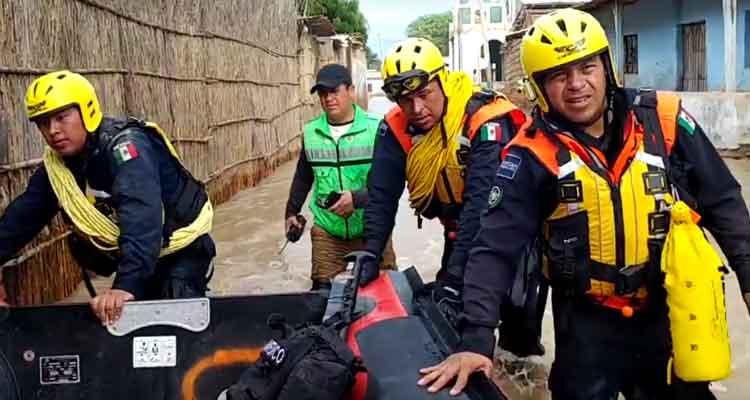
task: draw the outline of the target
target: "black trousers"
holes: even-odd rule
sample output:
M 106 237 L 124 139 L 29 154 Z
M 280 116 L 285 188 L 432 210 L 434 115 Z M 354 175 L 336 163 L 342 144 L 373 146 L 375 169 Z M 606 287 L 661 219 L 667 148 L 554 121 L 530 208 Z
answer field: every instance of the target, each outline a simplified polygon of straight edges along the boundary
M 453 252 L 455 240 L 451 238 L 447 229 L 444 229 L 444 247 L 441 259 L 441 267 L 437 273 L 436 278 L 438 280 L 443 280 L 447 278 L 448 270 L 448 263 Z
M 556 295 L 553 288 L 552 295 L 555 335 L 555 357 L 550 374 L 549 385 L 553 400 L 616 400 L 619 392 L 629 400 L 715 400 L 714 396 L 708 388 L 708 383 L 685 383 L 673 376 L 671 385 L 667 384 L 667 365 L 670 353 L 670 339 L 666 306 L 663 294 L 653 295 L 651 301 L 652 306 L 637 313 L 631 318 L 624 318 L 618 312 L 598 306 L 583 298 L 573 298 Z
M 216 254 L 215 245 L 210 236 L 207 234 L 200 237 L 184 249 L 159 259 L 153 277 L 149 281 L 146 293 L 146 299 L 171 299 L 201 297 L 205 296 L 207 289 L 207 284 L 213 273 L 212 261 Z
M 168 299 L 202 297 L 206 294 L 208 282 L 212 274 L 212 261 L 216 254 L 215 246 L 211 237 L 207 234 L 200 237 L 182 250 L 159 259 L 152 275 L 146 283 L 145 296 L 136 300 L 147 300 Z M 108 276 L 116 272 L 118 259 L 109 255 L 101 252 L 91 245 L 87 240 L 71 235 L 69 243 L 71 251 L 78 262 L 85 270 L 91 270 L 99 275 Z

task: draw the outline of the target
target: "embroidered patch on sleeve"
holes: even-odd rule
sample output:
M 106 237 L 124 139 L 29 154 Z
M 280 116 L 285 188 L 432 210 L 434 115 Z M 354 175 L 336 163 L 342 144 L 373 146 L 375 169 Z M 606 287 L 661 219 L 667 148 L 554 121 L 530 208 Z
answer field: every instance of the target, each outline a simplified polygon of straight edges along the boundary
M 685 111 L 686 110 L 681 110 L 678 116 L 678 125 L 688 133 L 692 136 L 694 133 L 696 127 L 696 123 L 692 116 Z
M 483 125 L 480 129 L 480 141 L 497 141 L 501 136 L 501 127 L 499 123 L 490 122 Z
M 488 203 L 488 208 L 491 209 L 497 207 L 500 203 L 502 199 L 503 195 L 503 189 L 498 186 L 493 186 L 489 194 Z
M 113 149 L 115 159 L 118 165 L 138 157 L 138 152 L 135 144 L 128 140 L 124 142 L 117 144 Z
M 521 164 L 522 159 L 518 156 L 514 154 L 507 154 L 498 169 L 497 174 L 498 177 L 502 177 L 511 180 L 513 180 Z

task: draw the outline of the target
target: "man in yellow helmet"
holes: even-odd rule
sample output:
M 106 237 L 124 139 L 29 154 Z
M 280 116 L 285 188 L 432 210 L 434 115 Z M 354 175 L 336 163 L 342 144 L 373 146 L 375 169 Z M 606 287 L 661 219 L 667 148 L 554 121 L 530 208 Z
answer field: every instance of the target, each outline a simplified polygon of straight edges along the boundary
M 545 273 L 551 282 L 555 335 L 555 358 L 548 383 L 554 399 L 615 399 L 620 392 L 629 399 L 714 399 L 705 382 L 682 382 L 674 377 L 668 386 L 668 362 L 671 352 L 666 304 L 660 269 L 661 251 L 669 225 L 668 218 L 673 188 L 702 218 L 702 225 L 714 235 L 736 273 L 746 300 L 750 291 L 750 218 L 738 184 L 697 122 L 680 105 L 679 97 L 667 93 L 620 88 L 604 30 L 595 18 L 579 10 L 563 9 L 538 18 L 523 38 L 520 60 L 537 102 L 532 119 L 503 151 L 503 160 L 492 189 L 502 198 L 489 206 L 466 269 L 464 299 L 465 324 L 460 351 L 436 366 L 423 369 L 420 383 L 435 392 L 457 377 L 451 392 L 461 392 L 469 375 L 480 370 L 489 374 L 494 347 L 493 329 L 499 317 L 502 294 L 508 289 L 517 259 L 524 245 L 541 231 L 546 239 L 547 266 Z
M 525 115 L 505 98 L 492 92 L 475 92 L 470 76 L 461 71 L 447 71 L 441 52 L 432 42 L 419 38 L 410 38 L 396 45 L 384 59 L 382 67 L 383 89 L 389 99 L 397 104 L 382 121 L 376 142 L 368 185 L 370 199 L 365 211 L 365 231 L 366 249 L 375 255 L 380 256 L 392 231 L 399 200 L 406 184 L 409 190 L 410 202 L 419 218 L 438 218 L 444 226 L 445 243 L 437 287 L 442 291 L 446 300 L 458 303 L 463 280 L 463 269 L 469 249 L 469 244 L 479 225 L 479 214 L 486 205 L 492 178 L 499 163 L 498 155 L 501 148 L 514 134 L 525 119 Z M 366 284 L 378 275 L 377 264 L 373 261 L 364 265 L 362 283 Z
M 80 239 L 71 243 L 73 253 L 83 266 L 105 275 L 117 271 L 112 288 L 91 299 L 91 307 L 104 324 L 110 324 L 119 318 L 124 302 L 134 300 L 204 296 L 215 248 L 208 233 L 211 225 L 211 205 L 204 187 L 182 164 L 168 139 L 157 125 L 135 119 L 103 117 L 94 88 L 85 77 L 69 71 L 57 71 L 40 77 L 32 82 L 27 91 L 25 100 L 27 116 L 37 127 L 48 145 L 44 157 L 44 164 L 31 177 L 25 192 L 10 203 L 0 221 L 0 262 L 7 261 L 30 240 L 62 209 Z

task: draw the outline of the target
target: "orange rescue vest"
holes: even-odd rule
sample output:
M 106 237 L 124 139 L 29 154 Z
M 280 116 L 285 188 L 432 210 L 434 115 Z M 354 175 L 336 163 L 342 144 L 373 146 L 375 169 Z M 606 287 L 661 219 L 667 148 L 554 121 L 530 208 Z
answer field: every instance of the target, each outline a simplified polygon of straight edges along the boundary
M 567 132 L 548 133 L 539 131 L 532 135 L 524 133 L 530 125 L 530 120 L 504 150 L 504 155 L 513 147 L 526 148 L 552 174 L 558 178 L 558 205 L 545 222 L 543 232 L 547 242 L 547 267 L 545 271 L 553 286 L 577 293 L 584 293 L 596 303 L 620 310 L 627 316 L 645 304 L 650 284 L 658 278 L 661 246 L 669 226 L 668 206 L 672 204 L 671 187 L 667 178 L 668 157 L 674 144 L 680 104 L 678 96 L 664 93 L 642 92 L 636 98 L 633 109 L 626 118 L 622 150 L 611 166 L 600 151 L 583 144 Z

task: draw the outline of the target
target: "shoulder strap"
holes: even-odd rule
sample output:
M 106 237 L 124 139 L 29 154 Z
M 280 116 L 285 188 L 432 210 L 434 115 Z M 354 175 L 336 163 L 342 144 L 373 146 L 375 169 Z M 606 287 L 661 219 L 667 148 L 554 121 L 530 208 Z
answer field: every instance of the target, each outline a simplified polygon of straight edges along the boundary
M 676 134 L 677 118 L 680 108 L 680 101 L 679 97 L 673 94 L 641 89 L 635 97 L 633 101 L 633 109 L 639 120 L 644 124 L 647 137 L 644 138 L 644 145 L 647 151 L 651 153 L 660 155 L 666 162 L 668 157 L 671 153 L 675 140 Z
M 677 120 L 681 107 L 681 102 L 679 97 L 675 94 L 663 92 L 656 92 L 657 102 L 657 112 L 659 120 L 666 146 L 667 154 L 670 154 L 676 138 L 676 132 Z
M 384 120 L 400 144 L 404 151 L 404 152 L 408 154 L 412 146 L 411 136 L 407 132 L 408 121 L 401 108 L 396 106 L 389 111 L 385 116 Z
M 516 135 L 505 148 L 502 152 L 503 159 L 512 147 L 517 147 L 524 148 L 530 151 L 549 172 L 556 176 L 558 175 L 559 171 L 558 153 L 560 148 L 559 144 L 541 131 L 537 131 L 534 135 L 522 134 Z M 522 125 L 520 131 L 523 132 L 529 128 L 533 121 L 531 118 Z
M 526 119 L 525 114 L 512 103 L 503 95 L 499 93 L 486 91 L 481 91 L 474 94 L 467 103 L 465 115 L 465 122 L 463 126 L 463 136 L 472 140 L 481 126 L 490 121 L 504 116 L 509 115 L 513 123 L 513 128 L 517 131 Z

